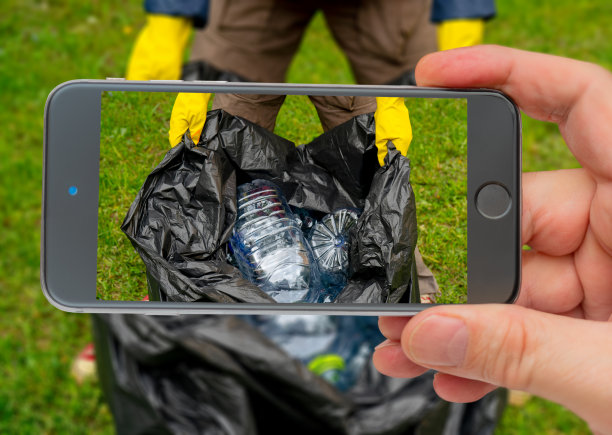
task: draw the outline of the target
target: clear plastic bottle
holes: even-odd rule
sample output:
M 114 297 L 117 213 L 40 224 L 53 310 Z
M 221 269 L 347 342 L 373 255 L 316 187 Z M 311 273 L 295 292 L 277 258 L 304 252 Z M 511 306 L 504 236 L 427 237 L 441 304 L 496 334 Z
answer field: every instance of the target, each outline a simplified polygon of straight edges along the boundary
M 322 302 L 328 302 L 333 300 L 347 283 L 350 251 L 350 242 L 349 229 L 357 222 L 360 212 L 351 208 L 343 208 L 323 217 L 320 221 L 316 222 L 309 234 L 308 239 L 320 272 L 323 286 L 326 290 Z
M 300 361 L 312 371 L 342 391 L 348 391 L 356 384 L 366 368 L 374 349 L 384 338 L 379 331 L 377 317 L 362 317 L 311 315 L 257 315 L 241 317 L 247 321 L 290 355 Z
M 252 324 L 272 341 L 283 349 L 294 358 L 298 359 L 306 364 L 316 356 L 329 350 L 337 335 L 337 326 L 332 316 L 314 315 L 255 315 L 253 316 L 244 316 L 243 319 Z
M 299 221 L 292 213 L 279 188 L 269 181 L 260 180 L 238 186 L 237 205 L 237 219 L 230 242 L 238 266 L 245 278 L 257 285 L 278 302 L 287 303 L 303 301 L 318 278 L 317 268 L 312 259 L 312 254 L 301 230 Z

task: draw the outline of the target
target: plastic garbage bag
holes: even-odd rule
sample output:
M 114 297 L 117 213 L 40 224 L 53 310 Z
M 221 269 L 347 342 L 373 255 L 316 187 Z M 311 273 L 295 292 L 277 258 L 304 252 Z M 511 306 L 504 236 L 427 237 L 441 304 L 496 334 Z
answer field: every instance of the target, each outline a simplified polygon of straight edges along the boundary
M 365 361 L 352 387 L 343 393 L 280 347 L 275 341 L 290 340 L 292 335 L 304 340 L 307 334 L 292 334 L 288 328 L 284 337 L 264 334 L 265 322 L 260 322 L 260 330 L 238 317 L 226 316 L 171 316 L 117 315 L 92 315 L 99 380 L 114 418 L 117 432 L 121 434 L 168 433 L 230 434 L 243 435 L 289 433 L 293 435 L 310 434 L 390 435 L 395 434 L 492 434 L 505 405 L 506 395 L 502 389 L 492 393 L 479 401 L 468 404 L 450 404 L 437 397 L 432 386 L 433 372 L 414 379 L 396 379 L 383 376 L 374 369 L 370 357 Z M 335 338 L 352 333 L 363 335 L 353 325 L 329 334 L 328 340 Z M 319 351 L 329 346 L 319 343 Z M 326 331 L 324 326 L 314 331 Z
M 360 115 L 323 134 L 308 144 L 299 146 L 253 123 L 220 110 L 209 111 L 198 145 L 193 143 L 188 131 L 179 145 L 171 149 L 147 178 L 127 214 L 121 227 L 146 265 L 151 300 L 222 302 L 275 302 L 265 292 L 243 278 L 237 268 L 228 263 L 228 243 L 236 218 L 236 186 L 257 179 L 269 180 L 279 186 L 291 207 L 304 209 L 321 216 L 343 208 L 363 209 L 356 224 L 351 227 L 351 250 L 348 282 L 335 302 L 366 302 L 370 303 L 419 302 L 418 285 L 413 259 L 417 228 L 415 203 L 410 182 L 410 167 L 408 159 L 398 153 L 390 142 L 386 165 L 381 168 L 378 163 L 373 113 Z

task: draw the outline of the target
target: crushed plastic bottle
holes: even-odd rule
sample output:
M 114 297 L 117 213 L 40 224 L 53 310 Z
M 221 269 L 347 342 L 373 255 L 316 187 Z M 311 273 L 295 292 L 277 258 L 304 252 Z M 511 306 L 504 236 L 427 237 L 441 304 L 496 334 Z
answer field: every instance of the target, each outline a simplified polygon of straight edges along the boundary
M 316 223 L 313 228 L 310 239 L 315 258 L 318 261 L 320 269 L 324 272 L 335 273 L 346 273 L 349 263 L 349 249 L 350 245 L 348 235 L 348 231 L 352 225 L 356 223 L 360 213 L 354 209 L 341 209 L 323 217 L 321 221 Z
M 315 223 L 308 237 L 309 242 L 312 249 L 314 258 L 321 273 L 321 281 L 327 290 L 323 302 L 332 301 L 346 284 L 348 277 L 350 242 L 349 229 L 357 222 L 360 212 L 351 208 L 343 208 L 323 217 L 320 221 Z
M 278 302 L 285 303 L 305 301 L 309 290 L 315 287 L 318 280 L 317 266 L 313 261 L 310 248 L 302 232 L 299 222 L 292 213 L 279 188 L 271 182 L 263 180 L 253 180 L 255 181 L 238 186 L 237 204 L 238 208 L 236 224 L 229 242 L 239 269 L 245 278 L 257 285 Z

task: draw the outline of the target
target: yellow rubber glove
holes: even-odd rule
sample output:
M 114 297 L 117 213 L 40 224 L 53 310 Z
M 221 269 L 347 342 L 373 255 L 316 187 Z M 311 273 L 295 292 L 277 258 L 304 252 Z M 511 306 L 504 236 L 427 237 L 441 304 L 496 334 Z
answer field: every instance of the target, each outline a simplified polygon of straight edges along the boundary
M 384 159 L 387 153 L 387 141 L 392 141 L 396 148 L 402 155 L 406 155 L 412 139 L 412 130 L 408 111 L 403 98 L 397 97 L 376 97 L 377 107 L 374 115 L 376 128 L 375 142 L 378 150 L 377 154 L 380 165 L 384 167 Z
M 484 32 L 484 19 L 455 19 L 448 20 L 438 24 L 437 28 L 439 51 L 447 50 L 455 48 L 477 45 L 482 43 Z
M 148 14 L 147 23 L 140 32 L 132 51 L 128 64 L 126 76 L 127 80 L 176 80 L 180 79 L 183 56 L 191 31 L 192 23 L 189 18 Z
M 171 114 L 169 130 L 169 140 L 171 148 L 178 145 L 181 141 L 185 132 L 189 129 L 193 141 L 197 144 L 205 121 L 209 102 L 211 97 L 211 93 L 179 93 L 175 101 Z

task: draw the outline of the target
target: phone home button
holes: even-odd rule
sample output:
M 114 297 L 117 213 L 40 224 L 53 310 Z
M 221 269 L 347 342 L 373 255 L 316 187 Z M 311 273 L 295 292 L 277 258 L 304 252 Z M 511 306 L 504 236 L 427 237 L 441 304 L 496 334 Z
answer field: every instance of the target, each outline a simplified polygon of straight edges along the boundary
M 490 183 L 483 186 L 478 192 L 476 196 L 476 209 L 485 217 L 491 219 L 497 219 L 502 217 L 507 214 L 510 209 L 512 202 L 512 200 L 509 193 L 505 187 L 496 183 Z

